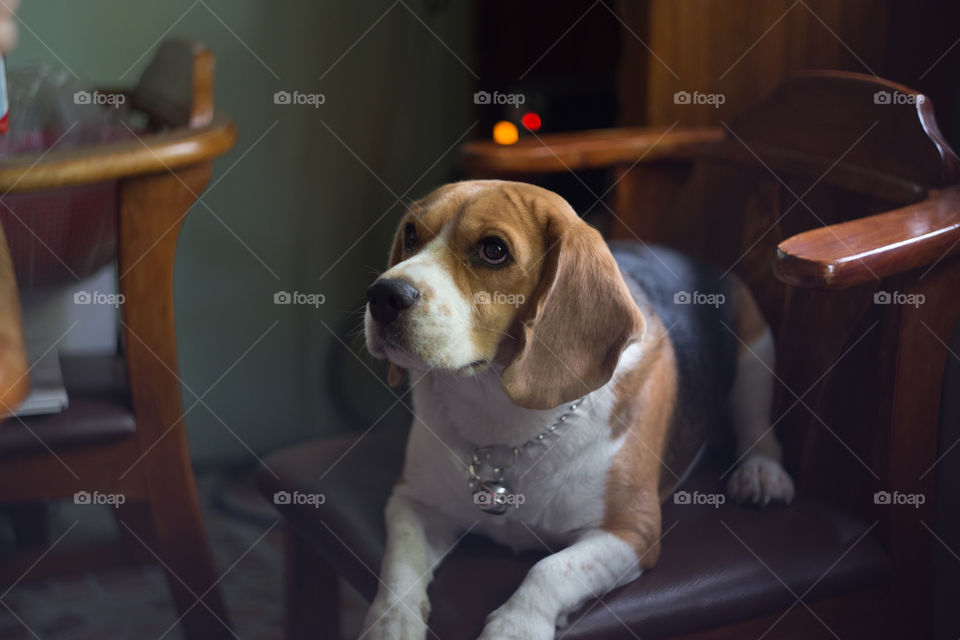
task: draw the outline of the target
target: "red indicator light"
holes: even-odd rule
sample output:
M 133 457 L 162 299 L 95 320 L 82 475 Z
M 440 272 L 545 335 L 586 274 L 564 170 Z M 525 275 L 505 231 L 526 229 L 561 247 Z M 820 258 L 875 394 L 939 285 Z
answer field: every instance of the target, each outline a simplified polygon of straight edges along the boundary
M 521 122 L 526 129 L 533 131 L 540 129 L 542 123 L 539 115 L 533 112 L 528 112 L 522 116 Z

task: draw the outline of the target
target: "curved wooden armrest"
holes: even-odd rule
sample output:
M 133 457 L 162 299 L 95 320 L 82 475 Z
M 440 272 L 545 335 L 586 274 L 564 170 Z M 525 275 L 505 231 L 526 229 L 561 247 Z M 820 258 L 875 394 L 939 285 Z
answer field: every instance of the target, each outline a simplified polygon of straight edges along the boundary
M 235 140 L 235 130 L 232 120 L 217 113 L 208 125 L 192 128 L 185 126 L 118 142 L 80 147 L 62 151 L 54 151 L 44 154 L 19 155 L 0 161 L 0 192 L 8 192 L 50 188 L 89 183 L 170 170 L 212 158 L 230 149 Z
M 506 146 L 487 140 L 470 141 L 461 148 L 461 164 L 469 173 L 484 175 L 544 173 L 607 167 L 617 164 L 659 160 L 667 158 L 688 159 L 698 156 L 703 147 L 724 139 L 724 130 L 716 127 L 678 127 L 671 129 L 664 127 L 644 127 L 640 128 L 622 128 L 551 134 L 523 138 L 515 144 Z
M 900 209 L 800 233 L 780 243 L 774 265 L 775 275 L 783 282 L 800 287 L 831 290 L 842 289 L 928 265 L 960 252 L 960 186 L 931 191 L 926 200 Z
M 3 231 L 0 227 L 0 417 L 9 414 L 25 399 L 29 391 L 28 367 L 23 335 L 19 296 L 12 263 Z
M 51 188 L 124 178 L 129 176 L 158 173 L 209 160 L 231 148 L 235 140 L 234 125 L 228 117 L 214 111 L 213 96 L 214 56 L 203 43 L 184 38 L 174 38 L 163 42 L 133 90 L 107 89 L 106 93 L 126 95 L 135 109 L 148 115 L 153 129 L 159 129 L 132 139 L 45 153 L 19 155 L 0 160 L 0 193 Z

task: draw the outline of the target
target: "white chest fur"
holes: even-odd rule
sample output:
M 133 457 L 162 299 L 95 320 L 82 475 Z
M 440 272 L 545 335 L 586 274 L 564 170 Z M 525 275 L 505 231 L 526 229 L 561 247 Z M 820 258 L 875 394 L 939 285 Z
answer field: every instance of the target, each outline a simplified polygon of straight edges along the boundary
M 616 374 L 607 385 L 592 392 L 553 434 L 523 451 L 506 472 L 503 479 L 524 502 L 517 508 L 510 507 L 503 516 L 483 513 L 473 501 L 467 467 L 475 446 L 500 445 L 518 446 L 534 438 L 570 409 L 568 403 L 546 411 L 524 409 L 511 403 L 500 386 L 496 371 L 490 371 L 470 379 L 433 372 L 426 373 L 413 389 L 415 417 L 407 448 L 403 483 L 396 491 L 408 494 L 463 529 L 469 528 L 517 550 L 567 544 L 583 530 L 599 526 L 604 517 L 606 484 L 609 467 L 625 436 L 613 440 L 610 422 L 614 401 L 613 389 L 620 375 L 634 365 L 640 356 L 639 344 L 625 350 Z M 412 371 L 414 382 L 422 375 Z

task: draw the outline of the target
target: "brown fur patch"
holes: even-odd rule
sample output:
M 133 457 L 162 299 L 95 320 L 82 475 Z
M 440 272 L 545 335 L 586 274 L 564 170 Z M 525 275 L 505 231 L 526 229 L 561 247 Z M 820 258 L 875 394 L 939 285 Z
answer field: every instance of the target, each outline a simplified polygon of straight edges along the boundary
M 644 351 L 644 357 L 634 368 L 622 375 L 615 387 L 616 402 L 611 415 L 612 438 L 624 435 L 626 439 L 614 458 L 608 473 L 604 521 L 601 527 L 624 540 L 634 548 L 642 569 L 654 566 L 659 555 L 659 538 L 661 530 L 661 481 L 664 474 L 663 464 L 677 400 L 678 379 L 673 345 L 661 321 L 650 310 L 646 310 L 647 330 L 640 344 Z

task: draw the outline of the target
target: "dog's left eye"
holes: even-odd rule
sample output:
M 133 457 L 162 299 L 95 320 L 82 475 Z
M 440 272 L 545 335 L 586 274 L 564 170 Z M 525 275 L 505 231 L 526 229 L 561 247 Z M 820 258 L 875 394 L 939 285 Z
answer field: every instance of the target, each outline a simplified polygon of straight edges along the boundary
M 404 230 L 404 251 L 408 254 L 412 253 L 417 248 L 417 236 L 415 226 L 411 223 L 406 223 Z
M 509 252 L 504 241 L 497 237 L 491 236 L 481 240 L 479 248 L 479 254 L 482 260 L 491 265 L 499 265 L 504 263 L 509 257 Z

